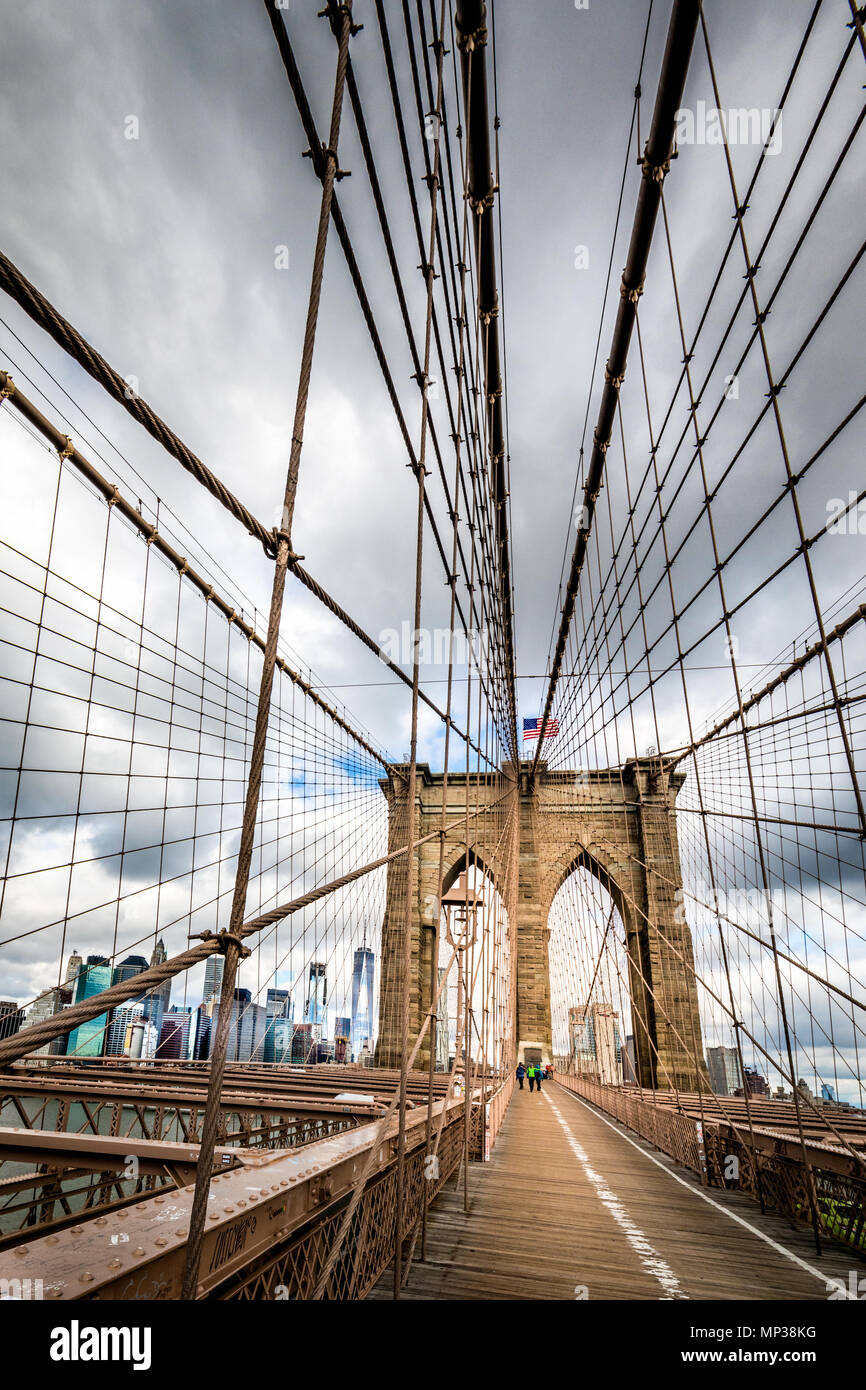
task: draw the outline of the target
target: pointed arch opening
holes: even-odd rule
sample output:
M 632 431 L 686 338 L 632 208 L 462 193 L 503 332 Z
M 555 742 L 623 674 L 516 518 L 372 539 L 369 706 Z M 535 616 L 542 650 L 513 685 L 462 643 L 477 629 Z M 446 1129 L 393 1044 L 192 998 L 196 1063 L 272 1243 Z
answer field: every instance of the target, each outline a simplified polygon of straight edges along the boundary
M 567 1068 L 614 1086 L 637 1079 L 634 1037 L 640 1022 L 633 1017 L 631 974 L 622 896 L 609 874 L 588 855 L 581 851 L 566 870 L 553 897 L 548 918 L 552 1032 L 554 1054 Z
M 513 1049 L 513 993 L 512 946 L 508 915 L 493 872 L 480 856 L 471 849 L 459 855 L 443 875 L 443 897 L 457 883 L 462 872 L 467 874 L 469 891 L 483 899 L 477 913 L 473 943 L 455 959 L 453 940 L 449 940 L 448 912 L 445 908 L 440 911 L 437 983 L 445 981 L 440 998 L 436 1028 L 435 1070 L 446 1071 L 458 1065 L 467 1053 L 471 1062 L 497 1071 L 507 1064 Z

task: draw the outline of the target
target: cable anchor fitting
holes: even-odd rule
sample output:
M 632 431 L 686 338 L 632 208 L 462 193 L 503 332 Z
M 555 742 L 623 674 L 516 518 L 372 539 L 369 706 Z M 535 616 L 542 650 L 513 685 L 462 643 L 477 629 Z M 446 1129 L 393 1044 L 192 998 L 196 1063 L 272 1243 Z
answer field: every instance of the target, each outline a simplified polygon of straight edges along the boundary
M 488 39 L 488 32 L 486 26 L 480 26 L 473 31 L 464 33 L 458 29 L 457 38 L 457 46 L 465 53 L 473 53 L 477 47 L 486 46 Z
M 616 375 L 611 372 L 608 360 L 605 366 L 604 378 L 606 383 L 612 386 L 617 392 L 620 390 L 625 378 L 625 369 L 621 374 Z
M 625 272 L 623 272 L 620 289 L 621 298 L 631 303 L 636 305 L 644 290 L 644 280 L 642 279 L 638 286 L 634 288 L 627 285 L 625 278 Z
M 671 160 L 677 157 L 676 151 L 672 151 L 670 155 L 660 164 L 652 164 L 645 153 L 637 161 L 641 166 L 643 177 L 661 185 L 670 169 Z

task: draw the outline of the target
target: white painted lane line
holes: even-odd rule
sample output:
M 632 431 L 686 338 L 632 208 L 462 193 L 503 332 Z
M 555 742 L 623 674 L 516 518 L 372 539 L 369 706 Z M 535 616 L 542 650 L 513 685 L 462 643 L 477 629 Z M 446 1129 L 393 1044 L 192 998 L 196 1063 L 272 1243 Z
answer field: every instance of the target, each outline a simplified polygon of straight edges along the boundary
M 571 1149 L 600 1200 L 620 1227 L 646 1270 L 661 1286 L 664 1291 L 664 1300 L 689 1299 L 672 1269 L 658 1253 L 638 1226 L 632 1219 L 603 1176 L 593 1169 L 586 1153 L 575 1138 L 567 1122 L 545 1088 L 544 1094 L 564 1132 Z
M 614 1125 L 607 1118 L 565 1087 L 560 1087 L 572 1100 L 581 1105 L 595 1118 L 607 1125 L 617 1135 L 687 1190 L 770 1246 L 777 1252 L 819 1280 L 828 1292 L 834 1291 L 837 1299 L 843 1296 L 843 1286 L 840 1281 L 829 1279 L 826 1273 L 822 1272 L 795 1254 L 740 1216 L 714 1200 L 702 1189 L 684 1180 L 652 1154 L 638 1144 Z M 856 1299 L 856 1295 L 846 1291 L 844 1298 L 851 1300 Z

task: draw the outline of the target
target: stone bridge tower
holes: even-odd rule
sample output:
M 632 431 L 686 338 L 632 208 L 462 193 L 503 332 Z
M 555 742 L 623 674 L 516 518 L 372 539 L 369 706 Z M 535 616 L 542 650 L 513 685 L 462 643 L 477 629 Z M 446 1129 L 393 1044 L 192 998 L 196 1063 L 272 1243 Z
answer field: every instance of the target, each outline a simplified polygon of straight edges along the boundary
M 552 1056 L 548 918 L 555 894 L 573 871 L 583 867 L 595 875 L 611 896 L 625 927 L 633 1018 L 622 1022 L 633 1032 L 639 1081 L 644 1085 L 692 1090 L 698 1085 L 695 1057 L 703 1057 L 691 934 L 677 906 L 682 900 L 675 804 L 684 776 L 662 757 L 632 759 L 620 768 L 583 772 L 551 770 L 541 761 L 532 785 L 529 763 L 505 764 L 501 774 L 470 774 L 472 808 L 487 800 L 490 808 L 470 819 L 470 861 L 484 868 L 505 899 L 506 864 L 499 862 L 503 817 L 510 810 L 518 815 L 515 1039 L 538 1043 L 547 1057 Z M 378 1063 L 396 1067 L 400 1061 L 399 1008 L 405 892 L 405 861 L 396 861 L 389 874 L 382 942 Z M 416 1037 L 430 1004 L 431 958 L 439 863 L 439 839 L 435 836 L 419 849 L 419 869 L 411 922 L 410 1037 Z M 419 764 L 416 786 L 419 839 L 440 828 L 443 776 Z M 389 807 L 389 850 L 406 844 L 407 782 L 398 775 L 381 782 Z M 445 892 L 465 866 L 465 830 L 459 825 L 445 836 Z M 450 773 L 445 818 L 454 823 L 466 810 L 466 775 Z M 425 1066 L 430 1055 L 425 1046 L 415 1065 Z

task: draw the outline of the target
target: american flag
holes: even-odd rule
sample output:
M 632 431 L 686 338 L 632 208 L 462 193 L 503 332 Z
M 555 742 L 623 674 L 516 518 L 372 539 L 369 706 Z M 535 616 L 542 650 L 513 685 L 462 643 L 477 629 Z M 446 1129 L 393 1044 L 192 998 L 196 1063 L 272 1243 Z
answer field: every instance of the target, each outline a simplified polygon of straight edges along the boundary
M 543 718 L 523 719 L 523 741 L 539 738 L 542 728 Z M 558 721 L 554 718 L 549 718 L 545 734 L 545 740 L 558 735 Z

